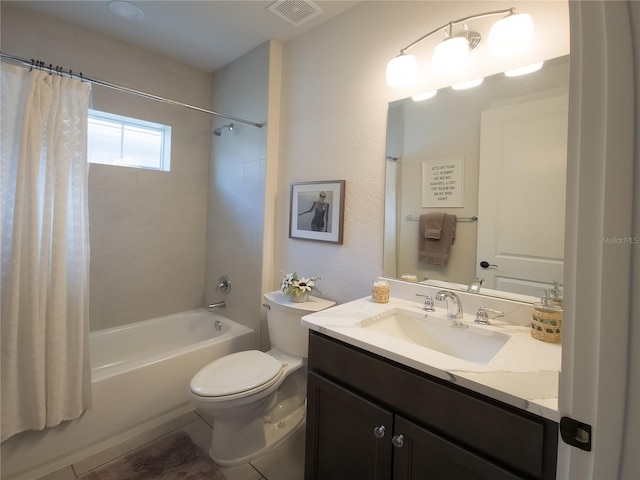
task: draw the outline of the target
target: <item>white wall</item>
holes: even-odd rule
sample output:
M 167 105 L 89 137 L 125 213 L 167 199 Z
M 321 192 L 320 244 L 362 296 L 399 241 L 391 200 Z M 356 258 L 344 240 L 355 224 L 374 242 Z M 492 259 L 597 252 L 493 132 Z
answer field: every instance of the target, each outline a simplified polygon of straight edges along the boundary
M 306 276 L 323 275 L 318 286 L 327 297 L 342 303 L 369 294 L 371 280 L 382 272 L 383 240 L 385 134 L 388 102 L 444 84 L 444 79 L 433 78 L 413 90 L 392 91 L 386 84 L 385 71 L 387 62 L 409 43 L 441 24 L 471 14 L 513 6 L 507 2 L 433 2 L 378 1 L 362 2 L 338 17 L 284 46 L 282 125 L 276 227 L 276 258 L 272 281 L 277 285 L 280 270 L 297 272 Z M 346 179 L 346 199 L 343 246 L 288 238 L 289 186 L 292 181 Z M 500 62 L 489 60 L 480 46 L 471 68 L 474 75 L 489 74 L 511 67 L 525 65 L 542 58 L 551 58 L 567 54 L 569 49 L 568 7 L 566 2 L 522 2 L 517 3 L 518 11 L 531 13 L 537 26 L 532 51 L 513 60 Z M 423 51 L 414 53 L 429 57 L 428 44 Z
M 201 307 L 204 282 L 207 178 L 210 141 L 210 117 L 205 114 L 152 101 L 95 85 L 92 92 L 93 108 L 173 126 L 171 172 L 163 172 L 92 164 L 89 173 L 90 240 L 91 244 L 90 311 L 91 331 Z M 26 58 L 35 58 L 104 80 L 196 105 L 209 106 L 211 75 L 165 57 L 39 14 L 10 6 L 2 2 L 2 51 Z

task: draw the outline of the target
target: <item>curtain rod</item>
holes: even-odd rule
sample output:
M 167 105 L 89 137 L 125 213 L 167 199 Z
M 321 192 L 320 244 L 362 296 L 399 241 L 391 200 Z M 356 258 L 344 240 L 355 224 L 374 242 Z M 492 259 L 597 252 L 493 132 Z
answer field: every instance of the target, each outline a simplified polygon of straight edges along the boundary
M 216 112 L 192 105 L 155 95 L 112 83 L 87 77 L 81 73 L 75 74 L 72 70 L 66 71 L 62 67 L 50 65 L 46 66 L 44 62 L 33 60 L 29 60 L 16 56 L 4 53 L 0 51 L 0 58 L 19 63 L 27 67 L 47 71 L 51 74 L 63 75 L 72 78 L 120 91 L 132 94 L 164 103 L 179 106 L 242 123 L 262 128 L 265 123 L 257 123 L 232 116 Z

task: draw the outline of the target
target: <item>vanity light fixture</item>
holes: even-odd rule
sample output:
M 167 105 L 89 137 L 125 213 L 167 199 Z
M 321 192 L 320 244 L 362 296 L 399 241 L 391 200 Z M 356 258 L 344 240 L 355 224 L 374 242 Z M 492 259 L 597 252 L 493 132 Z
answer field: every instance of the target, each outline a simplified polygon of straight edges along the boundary
M 528 74 L 540 70 L 545 62 L 539 62 L 537 63 L 518 68 L 510 70 L 504 72 L 505 76 L 510 77 L 514 77 Z
M 415 56 L 405 53 L 427 38 L 439 32 L 444 33 L 445 39 L 434 48 L 432 63 L 433 69 L 436 73 L 446 74 L 462 68 L 470 51 L 474 49 L 482 40 L 482 34 L 468 29 L 467 23 L 475 19 L 498 15 L 506 15 L 492 26 L 489 32 L 488 47 L 491 56 L 498 57 L 515 54 L 523 51 L 530 45 L 533 37 L 533 22 L 529 14 L 517 14 L 514 7 L 511 8 L 487 12 L 469 16 L 448 22 L 424 35 L 400 50 L 400 54 L 391 60 L 387 65 L 386 76 L 388 85 L 393 88 L 407 86 L 415 82 L 418 77 L 418 62 Z M 463 25 L 463 32 L 454 34 L 454 26 Z
M 432 90 L 434 91 L 430 91 L 412 96 L 412 100 L 418 102 L 426 100 L 434 97 L 438 92 L 438 90 Z
M 462 69 L 466 63 L 469 55 L 470 47 L 466 37 L 460 36 L 450 36 L 435 47 L 432 58 L 432 66 L 434 71 L 439 74 L 448 74 Z
M 453 87 L 450 87 L 454 90 L 463 90 L 472 88 L 480 85 L 483 83 L 484 79 L 483 77 L 476 79 L 459 83 L 451 86 Z
M 531 16 L 527 14 L 516 14 L 514 13 L 500 20 L 493 25 L 490 30 L 488 40 L 488 48 L 489 52 L 492 57 L 503 57 L 515 54 L 523 51 L 528 48 L 532 41 L 534 28 Z

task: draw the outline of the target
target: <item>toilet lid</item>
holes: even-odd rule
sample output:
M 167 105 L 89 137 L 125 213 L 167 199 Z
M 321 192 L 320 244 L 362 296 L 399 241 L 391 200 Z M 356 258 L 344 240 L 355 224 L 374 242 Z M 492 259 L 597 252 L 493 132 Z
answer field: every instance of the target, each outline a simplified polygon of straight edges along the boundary
M 257 350 L 250 350 L 227 355 L 211 363 L 200 370 L 191 380 L 191 389 L 196 395 L 210 397 L 226 396 L 254 389 L 269 382 L 280 374 L 284 367 L 282 363 L 271 356 Z

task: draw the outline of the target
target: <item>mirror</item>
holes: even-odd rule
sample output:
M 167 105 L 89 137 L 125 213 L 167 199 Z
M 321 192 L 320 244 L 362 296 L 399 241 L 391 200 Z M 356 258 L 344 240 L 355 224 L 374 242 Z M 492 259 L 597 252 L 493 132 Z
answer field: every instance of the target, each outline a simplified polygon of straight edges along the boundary
M 512 78 L 500 73 L 486 78 L 482 85 L 468 90 L 441 89 L 435 97 L 419 102 L 409 98 L 390 103 L 388 111 L 383 276 L 422 282 L 440 287 L 468 291 L 470 283 L 477 278 L 484 280 L 477 293 L 534 302 L 541 289 L 553 286 L 553 280 L 562 283 L 563 263 L 567 120 L 569 79 L 569 56 L 547 60 L 540 71 Z M 429 213 L 456 214 L 455 239 L 448 249 L 446 266 L 425 262 L 421 216 Z M 449 192 L 438 194 L 438 189 Z

